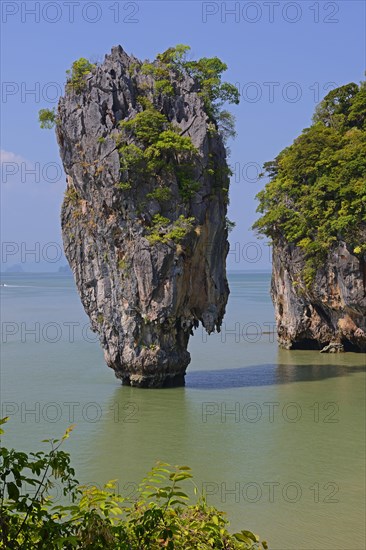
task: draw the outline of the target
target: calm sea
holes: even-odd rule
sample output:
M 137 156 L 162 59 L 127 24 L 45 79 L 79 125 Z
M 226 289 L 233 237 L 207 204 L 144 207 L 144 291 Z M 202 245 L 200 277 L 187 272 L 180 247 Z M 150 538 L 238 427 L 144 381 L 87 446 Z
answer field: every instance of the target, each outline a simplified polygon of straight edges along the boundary
M 122 387 L 111 370 L 106 367 L 96 337 L 90 330 L 71 277 L 65 275 L 33 274 L 7 274 L 2 276 L 2 343 L 1 382 L 2 414 L 10 416 L 4 443 L 27 450 L 38 449 L 43 438 L 61 435 L 69 423 L 77 424 L 65 447 L 71 453 L 78 479 L 84 483 L 101 483 L 117 477 L 122 494 L 133 496 L 137 483 L 158 460 L 192 466 L 197 486 L 204 491 L 209 503 L 227 512 L 233 529 L 249 528 L 269 541 L 271 550 L 365 550 L 365 354 L 327 355 L 312 351 L 286 351 L 278 349 L 275 339 L 273 310 L 269 295 L 270 274 L 266 273 L 233 273 L 229 276 L 231 293 L 222 333 L 208 336 L 199 328 L 190 342 L 191 360 L 184 389 L 149 390 Z

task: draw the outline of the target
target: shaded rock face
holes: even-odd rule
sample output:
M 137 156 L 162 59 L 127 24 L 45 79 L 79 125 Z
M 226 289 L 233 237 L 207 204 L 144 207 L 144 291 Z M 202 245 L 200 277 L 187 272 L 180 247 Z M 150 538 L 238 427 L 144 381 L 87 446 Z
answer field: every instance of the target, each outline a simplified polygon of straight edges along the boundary
M 174 82 L 175 94 L 171 96 L 153 94 L 153 78 L 140 72 L 141 63 L 117 46 L 87 78 L 85 91 L 80 94 L 67 93 L 59 102 L 57 136 L 68 185 L 62 209 L 62 228 L 65 252 L 73 272 L 81 299 L 93 329 L 99 333 L 106 361 L 123 383 L 144 387 L 158 387 L 183 384 L 185 372 L 190 359 L 187 347 L 190 334 L 200 321 L 209 333 L 220 328 L 229 292 L 226 276 L 225 262 L 228 251 L 226 221 L 226 191 L 228 184 L 226 153 L 220 135 L 212 130 L 195 82 L 188 76 Z M 143 109 L 137 98 L 142 95 L 149 98 L 157 110 L 180 128 L 181 135 L 190 137 L 199 154 L 193 170 L 200 189 L 187 201 L 182 200 L 176 178 L 172 175 L 165 183 L 171 190 L 171 200 L 160 203 L 146 197 L 158 185 L 154 177 L 144 179 L 127 191 L 116 186 L 121 180 L 121 159 L 116 143 L 119 121 L 132 118 Z M 153 217 L 158 213 L 173 222 L 181 216 L 194 218 L 193 227 L 179 244 L 172 241 L 150 244 L 147 238 Z M 221 170 L 224 174 L 218 185 L 216 175 Z
M 305 264 L 302 250 L 283 241 L 275 243 L 273 251 L 272 296 L 275 307 L 278 337 L 280 345 L 288 349 L 322 349 L 326 352 L 334 352 L 339 350 L 366 352 L 366 264 L 364 260 L 360 260 L 349 251 L 345 242 L 339 242 L 329 254 L 326 262 L 318 269 L 313 283 L 308 287 L 302 282 L 302 274 Z

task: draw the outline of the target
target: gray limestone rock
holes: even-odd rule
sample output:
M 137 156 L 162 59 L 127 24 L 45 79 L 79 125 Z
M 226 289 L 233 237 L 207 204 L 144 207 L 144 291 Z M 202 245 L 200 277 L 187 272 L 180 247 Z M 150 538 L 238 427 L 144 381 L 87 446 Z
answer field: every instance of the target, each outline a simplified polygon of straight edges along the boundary
M 98 332 L 106 361 L 123 383 L 145 387 L 159 387 L 184 383 L 184 375 L 190 360 L 187 345 L 193 330 L 201 322 L 208 333 L 220 329 L 229 293 L 225 265 L 228 248 L 226 221 L 228 177 L 225 149 L 220 134 L 212 131 L 203 102 L 197 91 L 197 84 L 188 76 L 174 81 L 175 94 L 168 96 L 154 92 L 154 81 L 152 76 L 141 73 L 141 61 L 126 54 L 118 45 L 87 78 L 85 90 L 81 93 L 68 92 L 59 101 L 57 135 L 62 160 L 67 177 L 67 189 L 62 209 L 62 228 L 65 252 L 71 267 L 84 308 L 90 319 L 93 330 Z M 146 96 L 168 120 L 178 126 L 182 135 L 189 136 L 199 153 L 194 168 L 194 176 L 200 187 L 189 200 L 182 200 L 177 179 L 174 174 L 163 183 L 171 189 L 171 200 L 160 203 L 147 197 L 158 185 L 155 177 L 143 178 L 128 191 L 116 187 L 121 181 L 121 155 L 116 144 L 116 138 L 120 131 L 118 121 L 132 118 L 143 109 L 139 97 Z M 158 213 L 169 219 L 172 224 L 181 216 L 194 218 L 193 227 L 179 244 L 173 241 L 150 244 L 148 238 L 153 216 Z
M 339 351 L 357 351 L 366 352 L 366 263 L 351 252 L 345 242 L 339 241 L 329 252 L 327 260 L 318 268 L 313 282 L 308 286 L 304 283 L 302 274 L 305 266 L 304 256 L 301 249 L 282 240 L 276 240 L 273 251 L 272 298 L 274 303 L 279 343 L 286 349 L 317 349 L 330 352 Z M 364 239 L 365 235 L 360 235 L 360 239 Z

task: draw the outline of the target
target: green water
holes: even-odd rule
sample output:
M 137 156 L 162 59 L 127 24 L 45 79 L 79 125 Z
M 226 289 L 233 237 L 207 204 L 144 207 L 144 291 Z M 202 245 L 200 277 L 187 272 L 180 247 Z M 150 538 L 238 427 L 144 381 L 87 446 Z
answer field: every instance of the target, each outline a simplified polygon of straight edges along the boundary
M 175 464 L 189 464 L 193 469 L 198 487 L 204 490 L 210 503 L 226 511 L 234 529 L 250 528 L 268 540 L 272 550 L 364 550 L 365 543 L 365 356 L 358 354 L 326 355 L 315 352 L 278 350 L 273 334 L 273 311 L 268 292 L 269 274 L 256 273 L 230 275 L 231 294 L 222 334 L 207 336 L 199 328 L 190 344 L 192 359 L 185 388 L 153 391 L 120 386 L 113 374 L 104 364 L 102 353 L 92 333 L 87 330 L 87 319 L 79 302 L 72 279 L 65 276 L 7 275 L 3 277 L 2 297 L 2 409 L 11 416 L 4 442 L 27 450 L 39 446 L 39 441 L 48 436 L 60 435 L 67 425 L 75 421 L 76 427 L 67 445 L 80 481 L 87 483 L 100 483 L 118 477 L 121 493 L 132 496 L 137 483 L 158 459 Z

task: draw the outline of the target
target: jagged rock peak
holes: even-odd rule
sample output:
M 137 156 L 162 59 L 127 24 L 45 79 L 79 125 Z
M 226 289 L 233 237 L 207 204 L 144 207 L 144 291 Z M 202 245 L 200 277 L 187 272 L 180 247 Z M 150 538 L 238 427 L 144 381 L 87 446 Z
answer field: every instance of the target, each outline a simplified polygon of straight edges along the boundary
M 225 148 L 214 116 L 209 111 L 195 79 L 171 66 L 163 68 L 163 78 L 147 63 L 142 63 L 116 45 L 100 66 L 94 67 L 73 87 L 69 82 L 65 96 L 59 101 L 57 133 L 61 156 L 67 177 L 67 188 L 62 209 L 62 228 L 65 252 L 73 272 L 80 297 L 93 329 L 99 333 L 106 361 L 124 383 L 138 386 L 149 387 L 183 384 L 185 372 L 190 360 L 187 345 L 193 330 L 201 322 L 208 333 L 220 329 L 229 293 L 225 265 L 228 249 L 226 217 L 229 176 Z

